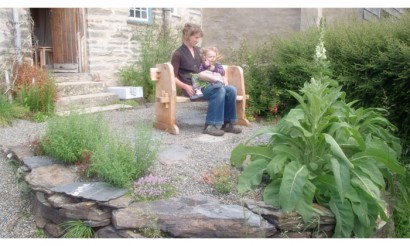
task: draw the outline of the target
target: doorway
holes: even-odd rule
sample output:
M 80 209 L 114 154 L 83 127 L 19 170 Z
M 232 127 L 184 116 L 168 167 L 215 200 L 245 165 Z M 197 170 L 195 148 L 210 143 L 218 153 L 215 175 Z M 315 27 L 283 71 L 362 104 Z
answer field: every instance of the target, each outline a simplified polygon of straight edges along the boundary
M 84 9 L 74 8 L 31 8 L 30 13 L 34 23 L 33 28 L 33 43 L 35 50 L 35 63 L 55 72 L 61 72 L 74 73 L 87 72 L 86 45 L 84 13 Z

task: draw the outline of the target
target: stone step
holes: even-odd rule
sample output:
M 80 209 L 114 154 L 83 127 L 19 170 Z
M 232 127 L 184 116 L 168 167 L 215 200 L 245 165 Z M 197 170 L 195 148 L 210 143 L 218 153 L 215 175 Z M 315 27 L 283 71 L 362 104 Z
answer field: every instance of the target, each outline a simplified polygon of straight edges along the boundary
M 59 98 L 64 97 L 80 95 L 91 94 L 100 93 L 105 91 L 104 84 L 101 82 L 85 81 L 83 82 L 61 82 L 56 84 L 57 86 L 57 95 Z
M 116 104 L 119 100 L 117 95 L 113 93 L 93 93 L 95 94 L 79 95 L 71 96 L 59 98 L 56 103 L 56 112 L 71 110 L 75 110 L 93 107 L 98 106 L 106 106 L 112 104 Z
M 88 114 L 93 113 L 106 111 L 117 110 L 132 108 L 132 106 L 124 104 L 111 104 L 113 105 L 103 106 L 98 106 L 80 109 L 69 111 L 71 110 L 56 112 L 56 115 L 62 116 L 66 116 L 72 113 L 81 114 Z
M 70 82 L 89 81 L 97 81 L 95 80 L 94 80 L 93 76 L 87 73 L 54 73 L 53 76 L 55 79 L 57 83 Z

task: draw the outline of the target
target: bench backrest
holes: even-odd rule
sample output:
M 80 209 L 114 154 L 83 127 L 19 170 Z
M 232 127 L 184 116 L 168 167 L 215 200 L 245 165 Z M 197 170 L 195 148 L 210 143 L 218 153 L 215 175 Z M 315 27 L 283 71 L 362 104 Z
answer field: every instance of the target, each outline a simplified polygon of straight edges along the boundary
M 156 87 L 156 97 L 164 97 L 166 92 L 168 95 L 166 96 L 176 97 L 176 85 L 174 76 L 174 72 L 172 64 L 168 63 L 164 63 L 162 64 L 157 64 L 155 68 L 150 68 L 150 76 L 152 80 L 157 82 Z M 223 65 L 225 70 L 225 74 L 224 78 L 225 78 L 229 85 L 235 86 L 237 90 L 237 95 L 240 97 L 245 97 L 245 89 L 244 84 L 243 71 L 241 67 L 237 66 L 227 65 Z

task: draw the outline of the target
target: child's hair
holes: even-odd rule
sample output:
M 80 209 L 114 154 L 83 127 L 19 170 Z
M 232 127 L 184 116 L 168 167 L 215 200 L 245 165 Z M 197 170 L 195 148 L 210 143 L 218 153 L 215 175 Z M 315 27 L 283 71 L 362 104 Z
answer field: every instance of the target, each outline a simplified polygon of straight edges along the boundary
M 183 36 L 183 40 L 185 40 L 190 37 L 197 34 L 200 34 L 201 38 L 203 36 L 203 32 L 200 26 L 196 24 L 192 23 L 186 23 L 182 31 Z
M 205 58 L 208 52 L 210 51 L 214 51 L 216 55 L 216 61 L 220 61 L 221 57 L 222 58 L 219 53 L 217 48 L 213 46 L 211 47 L 206 47 L 202 48 L 200 53 L 202 58 Z

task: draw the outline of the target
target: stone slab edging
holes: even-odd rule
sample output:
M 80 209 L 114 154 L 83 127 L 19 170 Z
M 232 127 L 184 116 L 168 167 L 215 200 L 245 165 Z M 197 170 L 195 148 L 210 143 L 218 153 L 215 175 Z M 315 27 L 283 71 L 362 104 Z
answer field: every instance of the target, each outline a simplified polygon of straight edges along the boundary
M 318 221 L 305 226 L 300 215 L 294 213 L 286 214 L 260 201 L 243 200 L 241 205 L 224 205 L 214 198 L 198 195 L 187 197 L 177 197 L 149 202 L 137 202 L 128 194 L 128 190 L 113 187 L 103 182 L 84 182 L 75 172 L 72 167 L 61 164 L 51 158 L 42 156 L 35 156 L 29 147 L 23 146 L 1 147 L 8 159 L 13 159 L 20 163 L 23 171 L 23 178 L 34 191 L 33 210 L 36 224 L 39 228 L 43 228 L 50 237 L 61 237 L 64 233 L 61 223 L 71 220 L 81 220 L 88 225 L 94 228 L 96 237 L 103 238 L 138 238 L 158 236 L 170 238 L 180 237 L 191 238 L 274 238 L 286 237 L 291 238 L 332 237 L 336 219 L 329 209 L 316 204 L 315 208 L 322 212 Z M 383 227 L 375 233 L 375 237 L 386 237 Z

